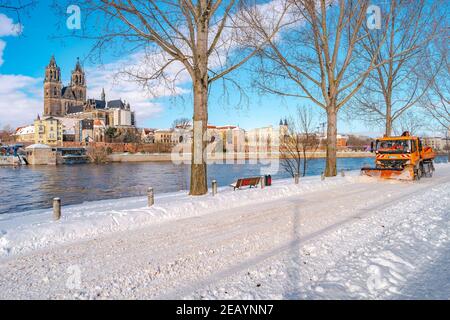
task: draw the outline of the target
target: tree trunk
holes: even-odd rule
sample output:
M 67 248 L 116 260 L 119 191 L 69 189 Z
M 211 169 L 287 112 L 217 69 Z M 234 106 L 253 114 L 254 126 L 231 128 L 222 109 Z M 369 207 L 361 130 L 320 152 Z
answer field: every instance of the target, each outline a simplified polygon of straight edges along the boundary
M 333 177 L 337 175 L 337 113 L 334 106 L 329 106 L 327 113 L 327 141 L 326 160 L 325 177 Z
M 392 130 L 392 119 L 391 119 L 387 117 L 386 118 L 386 123 L 385 134 L 387 137 L 391 136 Z
M 303 152 L 303 171 L 302 176 L 304 177 L 306 176 L 307 166 L 307 156 L 306 151 L 307 153 L 306 147 L 304 147 Z
M 207 174 L 206 153 L 203 151 L 206 150 L 207 142 L 205 141 L 208 121 L 208 34 L 209 22 L 207 16 L 202 14 L 198 23 L 197 40 L 197 45 L 194 60 L 195 66 L 193 72 L 194 115 L 193 120 L 194 134 L 192 148 L 190 191 L 190 195 L 203 195 L 208 192 L 207 181 Z M 204 9 L 206 7 L 206 1 L 202 1 Z
M 203 153 L 206 148 L 207 142 L 205 141 L 208 121 L 207 108 L 208 86 L 200 80 L 194 82 L 194 114 L 193 118 L 194 134 L 192 149 L 190 191 L 190 195 L 203 195 L 208 192 L 207 181 L 207 173 L 206 154 Z
M 389 97 L 387 97 L 386 100 L 386 110 L 385 129 L 385 135 L 389 137 L 392 133 L 392 121 L 393 123 L 392 116 L 392 107 L 391 102 Z
M 386 116 L 386 120 L 385 135 L 388 137 L 392 135 L 392 118 L 390 112 L 389 113 L 387 112 Z

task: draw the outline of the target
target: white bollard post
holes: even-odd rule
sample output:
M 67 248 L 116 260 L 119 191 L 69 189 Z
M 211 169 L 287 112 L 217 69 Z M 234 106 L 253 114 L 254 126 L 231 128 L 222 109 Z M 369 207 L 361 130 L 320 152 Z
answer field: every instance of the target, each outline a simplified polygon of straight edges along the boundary
M 294 174 L 294 176 L 295 184 L 299 184 L 299 174 Z
M 341 170 L 341 177 L 345 177 L 345 171 L 343 170 Z
M 218 181 L 214 180 L 212 182 L 212 194 L 214 197 L 217 193 L 217 182 Z
M 266 177 L 262 176 L 261 175 L 260 182 L 261 189 L 264 189 L 265 187 L 265 178 Z
M 149 187 L 151 188 L 148 188 L 148 193 L 147 191 L 148 197 L 148 207 L 150 207 L 154 205 L 154 192 L 153 188 Z
M 53 201 L 53 212 L 54 220 L 56 221 L 60 220 L 61 216 L 61 199 L 59 198 L 54 198 Z

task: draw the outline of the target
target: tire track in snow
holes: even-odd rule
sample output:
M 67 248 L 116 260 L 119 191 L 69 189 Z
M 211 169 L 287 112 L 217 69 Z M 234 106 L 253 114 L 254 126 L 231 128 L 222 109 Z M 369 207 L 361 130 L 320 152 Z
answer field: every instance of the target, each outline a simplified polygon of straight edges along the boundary
M 380 190 L 371 190 L 376 183 L 357 184 L 344 187 L 338 186 L 287 198 L 239 208 L 239 213 L 233 213 L 237 209 L 223 210 L 212 214 L 173 221 L 157 226 L 147 227 L 142 230 L 121 232 L 106 238 L 77 243 L 33 253 L 9 260 L 8 268 L 3 268 L 0 278 L 0 283 L 9 283 L 7 279 L 1 280 L 2 276 L 7 277 L 8 270 L 18 264 L 32 265 L 41 259 L 50 264 L 31 271 L 45 273 L 50 268 L 55 268 L 59 280 L 64 279 L 66 264 L 81 261 L 84 266 L 93 268 L 92 281 L 96 280 L 100 286 L 105 281 L 113 281 L 124 272 L 131 278 L 131 283 L 124 282 L 120 284 L 131 286 L 146 277 L 141 268 L 146 262 L 145 254 L 150 255 L 160 265 L 169 271 L 161 279 L 160 287 L 152 288 L 147 293 L 140 291 L 138 297 L 152 297 L 163 289 L 168 291 L 159 297 L 180 295 L 180 291 L 173 288 L 182 287 L 181 293 L 191 291 L 214 282 L 219 278 L 232 274 L 276 256 L 280 246 L 268 251 L 265 245 L 273 247 L 275 240 L 284 238 L 274 233 L 284 232 L 291 227 L 288 223 L 292 217 L 282 215 L 279 206 L 293 210 L 300 205 L 302 209 L 306 206 L 320 205 L 309 212 L 310 216 L 334 204 L 338 205 L 358 195 L 369 195 L 370 199 L 357 210 L 363 211 L 370 202 L 371 210 L 380 209 L 379 203 L 384 201 L 385 194 L 378 195 Z M 358 213 L 339 223 L 317 231 L 307 237 L 318 237 L 351 221 L 358 217 Z M 391 199 L 391 203 L 412 195 L 409 190 L 417 189 L 418 184 L 404 184 L 405 188 Z M 170 274 L 170 263 L 184 258 L 189 258 L 180 264 L 177 273 Z M 445 177 L 422 185 L 416 192 L 438 185 L 439 181 L 449 180 Z M 209 255 L 198 257 L 198 250 L 204 248 L 217 251 Z M 299 245 L 298 239 L 281 246 L 285 250 L 289 249 L 289 245 Z M 244 264 L 238 262 L 246 254 L 256 254 L 256 257 L 247 258 Z M 398 184 L 385 184 L 395 191 L 403 187 Z M 151 245 L 156 242 L 163 242 L 164 246 L 155 250 Z M 219 272 L 209 272 L 207 266 L 215 266 Z M 266 234 L 271 237 L 262 241 L 257 237 Z M 196 269 L 198 273 L 193 278 L 188 273 Z M 156 283 L 151 281 L 143 285 L 142 290 L 149 289 L 144 285 L 151 285 Z M 258 247 L 251 247 L 254 241 L 261 241 Z M 64 287 L 59 294 L 69 296 L 71 292 L 64 292 Z M 189 227 L 196 228 L 193 232 L 183 232 Z M 48 289 L 47 294 L 54 295 L 53 287 Z M 19 272 L 26 276 L 31 270 L 25 270 Z M 353 211 L 351 207 L 345 209 L 343 214 Z M 155 236 L 147 236 L 153 230 L 157 230 Z M 170 238 L 172 242 L 165 244 L 163 241 Z M 119 290 L 119 294 L 131 294 Z M 28 278 L 15 277 L 24 281 Z M 227 222 L 230 217 L 235 219 Z M 143 234 L 145 239 L 139 239 Z M 127 270 L 121 270 L 125 265 Z M 90 287 L 95 288 L 94 282 Z M 224 247 L 223 251 L 217 250 Z M 100 265 L 94 264 L 101 261 Z
M 191 293 L 207 287 L 211 285 L 219 279 L 229 278 L 256 265 L 258 265 L 270 259 L 283 254 L 288 251 L 293 247 L 298 247 L 310 241 L 318 238 L 328 233 L 335 231 L 345 225 L 352 222 L 356 219 L 361 219 L 377 213 L 391 206 L 396 203 L 415 195 L 421 194 L 425 190 L 431 187 L 442 185 L 448 182 L 448 177 L 434 180 L 431 185 L 427 184 L 412 192 L 404 191 L 400 196 L 394 197 L 389 201 L 363 209 L 359 209 L 358 213 L 306 236 L 295 239 L 262 254 L 247 260 L 231 268 L 219 272 L 201 281 L 184 287 L 157 297 L 157 299 L 170 299 L 175 297 L 180 298 L 188 295 Z

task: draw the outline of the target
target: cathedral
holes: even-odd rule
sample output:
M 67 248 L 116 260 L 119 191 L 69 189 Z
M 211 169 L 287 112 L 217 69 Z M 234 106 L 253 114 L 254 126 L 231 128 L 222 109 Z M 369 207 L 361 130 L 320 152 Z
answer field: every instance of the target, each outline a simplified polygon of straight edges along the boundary
M 72 72 L 70 84 L 67 86 L 62 87 L 61 76 L 61 71 L 56 62 L 56 61 L 53 55 L 45 71 L 44 90 L 44 116 L 65 116 L 71 108 L 84 106 L 86 103 L 86 83 L 85 74 L 79 60 L 77 62 L 75 68 Z
M 107 101 L 104 90 L 103 89 L 100 100 L 87 98 L 86 90 L 87 90 L 85 73 L 78 58 L 74 70 L 72 71 L 69 85 L 63 87 L 61 79 L 61 71 L 57 64 L 53 55 L 45 70 L 44 91 L 44 110 L 43 119 L 55 119 L 63 124 L 63 141 L 74 141 L 79 142 L 84 141 L 105 142 L 107 128 L 115 128 L 116 134 L 127 134 L 132 137 L 136 132 L 135 112 L 131 110 L 130 104 L 120 99 Z

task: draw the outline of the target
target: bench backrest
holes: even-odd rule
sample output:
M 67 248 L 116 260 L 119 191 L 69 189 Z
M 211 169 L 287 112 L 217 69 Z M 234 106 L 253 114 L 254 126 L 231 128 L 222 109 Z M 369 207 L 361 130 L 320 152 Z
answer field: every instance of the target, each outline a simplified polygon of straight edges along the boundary
M 249 178 L 239 179 L 237 182 L 236 187 L 238 188 L 246 186 L 255 186 L 259 184 L 261 178 L 259 177 L 251 177 L 253 178 Z

